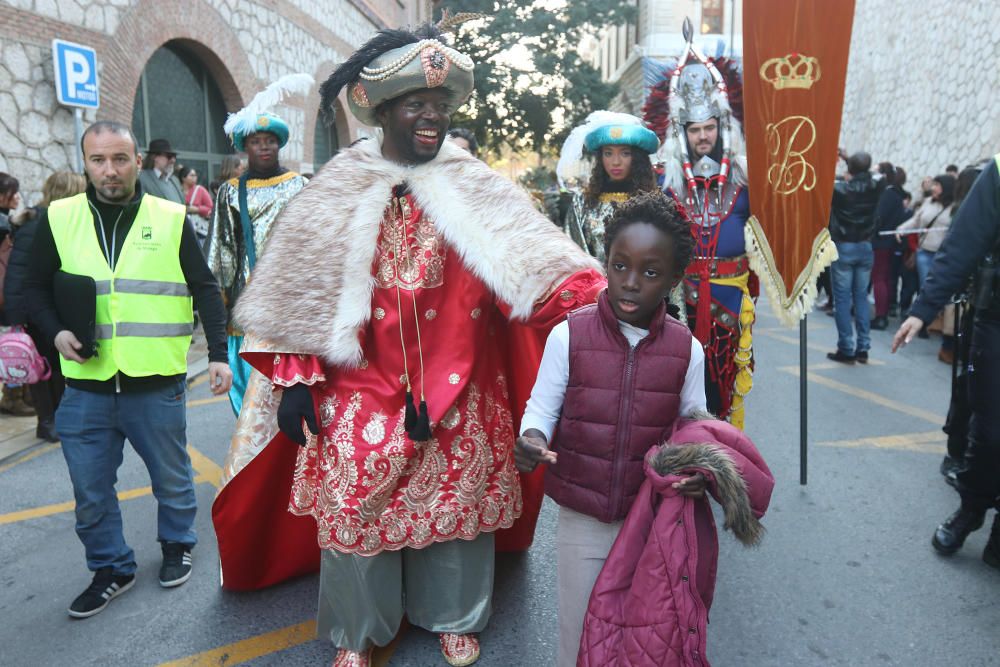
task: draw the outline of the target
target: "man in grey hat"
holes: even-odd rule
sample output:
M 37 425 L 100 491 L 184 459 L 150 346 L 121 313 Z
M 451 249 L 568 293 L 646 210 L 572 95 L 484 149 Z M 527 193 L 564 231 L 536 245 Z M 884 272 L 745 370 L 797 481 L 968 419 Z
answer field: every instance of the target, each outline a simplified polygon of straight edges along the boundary
M 155 139 L 150 142 L 144 158 L 139 178 L 143 192 L 180 204 L 185 205 L 182 186 L 174 173 L 177 154 L 172 148 L 167 139 Z

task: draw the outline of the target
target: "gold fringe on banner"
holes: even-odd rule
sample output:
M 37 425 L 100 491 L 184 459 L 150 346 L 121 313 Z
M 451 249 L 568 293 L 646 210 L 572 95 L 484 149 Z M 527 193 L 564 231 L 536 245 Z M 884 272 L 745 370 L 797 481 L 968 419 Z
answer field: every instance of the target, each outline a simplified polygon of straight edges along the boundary
M 784 281 L 776 267 L 771 247 L 756 216 L 751 216 L 746 223 L 744 230 L 746 249 L 751 270 L 757 274 L 761 285 L 776 315 L 783 324 L 790 327 L 796 327 L 801 319 L 813 309 L 817 296 L 817 281 L 822 272 L 836 260 L 838 256 L 835 244 L 832 240 L 827 229 L 823 229 L 814 239 L 810 258 L 794 284 L 791 294 L 787 294 Z

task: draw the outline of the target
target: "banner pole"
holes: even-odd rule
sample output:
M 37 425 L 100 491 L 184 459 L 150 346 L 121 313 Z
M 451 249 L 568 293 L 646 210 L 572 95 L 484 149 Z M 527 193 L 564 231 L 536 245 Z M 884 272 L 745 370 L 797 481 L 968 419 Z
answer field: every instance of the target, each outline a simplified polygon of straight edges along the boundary
M 808 403 L 807 350 L 807 318 L 805 314 L 800 321 L 800 344 L 799 357 L 800 367 L 799 371 L 800 385 L 800 485 L 807 485 L 807 478 L 808 450 L 807 444 L 808 424 Z

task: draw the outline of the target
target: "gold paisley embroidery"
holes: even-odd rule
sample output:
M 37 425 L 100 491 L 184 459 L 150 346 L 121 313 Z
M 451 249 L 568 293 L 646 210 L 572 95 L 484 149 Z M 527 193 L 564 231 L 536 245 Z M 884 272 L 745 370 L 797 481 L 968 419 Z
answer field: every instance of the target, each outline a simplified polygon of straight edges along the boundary
M 442 286 L 446 254 L 446 247 L 433 222 L 424 214 L 414 223 L 411 219 L 412 213 L 406 197 L 393 200 L 383 216 L 376 258 L 375 280 L 378 288 L 388 289 L 398 286 L 402 289 L 436 288 Z
M 364 428 L 361 435 L 369 445 L 375 446 L 380 445 L 386 436 L 385 424 L 387 420 L 386 416 L 380 412 L 372 413 L 369 423 Z
M 339 397 L 329 394 L 319 402 L 327 407 L 326 424 L 318 444 L 300 449 L 289 507 L 294 514 L 314 516 L 320 548 L 368 556 L 387 549 L 420 548 L 438 541 L 460 538 L 471 539 L 480 533 L 510 526 L 522 510 L 521 490 L 512 454 L 514 433 L 504 376 L 498 374 L 486 390 L 470 382 L 427 442 L 414 443 L 405 436 L 402 410 L 392 415 L 364 409 L 362 396 L 357 392 Z M 365 433 L 378 444 L 369 445 Z M 445 420 L 452 428 L 444 429 Z

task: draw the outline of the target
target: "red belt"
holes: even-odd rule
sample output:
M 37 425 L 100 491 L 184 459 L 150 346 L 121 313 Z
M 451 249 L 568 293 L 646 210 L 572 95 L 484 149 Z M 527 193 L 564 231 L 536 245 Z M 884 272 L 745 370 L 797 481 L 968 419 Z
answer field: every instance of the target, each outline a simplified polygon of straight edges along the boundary
M 685 273 L 686 277 L 698 279 L 698 301 L 696 307 L 694 336 L 704 345 L 708 343 L 711 329 L 711 279 L 736 277 L 749 272 L 749 262 L 746 256 L 735 258 L 711 258 L 699 257 L 692 260 Z

